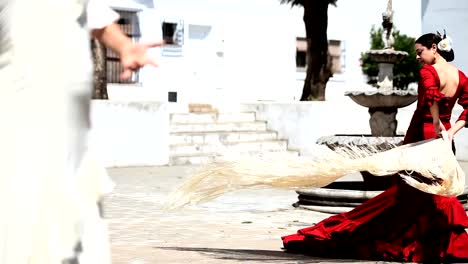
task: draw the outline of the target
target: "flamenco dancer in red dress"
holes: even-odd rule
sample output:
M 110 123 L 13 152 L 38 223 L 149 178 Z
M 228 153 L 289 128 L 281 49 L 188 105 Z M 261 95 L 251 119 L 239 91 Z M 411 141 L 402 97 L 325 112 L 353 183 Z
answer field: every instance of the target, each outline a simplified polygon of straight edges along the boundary
M 311 227 L 301 229 L 295 234 L 282 237 L 284 247 L 287 252 L 307 254 L 317 256 L 375 260 L 424 262 L 468 262 L 468 235 L 465 230 L 468 226 L 468 217 L 463 207 L 456 197 L 448 197 L 429 194 L 418 190 L 406 184 L 400 179 L 396 179 L 396 183 L 383 193 L 348 212 L 332 216 Z M 417 59 L 424 64 L 420 71 L 417 106 L 404 140 L 404 144 L 437 137 L 442 129 L 446 129 L 450 140 L 466 124 L 468 109 L 468 80 L 465 74 L 449 63 L 454 57 L 450 38 L 430 33 L 421 36 L 416 41 Z M 464 110 L 454 125 L 450 124 L 451 112 L 457 100 Z

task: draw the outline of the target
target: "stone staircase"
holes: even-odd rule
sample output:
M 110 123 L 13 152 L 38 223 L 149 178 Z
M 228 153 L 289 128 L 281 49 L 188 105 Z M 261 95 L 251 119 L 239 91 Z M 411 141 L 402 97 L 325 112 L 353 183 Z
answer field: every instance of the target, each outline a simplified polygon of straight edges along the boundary
M 267 122 L 256 120 L 255 112 L 227 113 L 219 113 L 209 105 L 190 105 L 189 109 L 189 113 L 175 113 L 170 115 L 170 165 L 198 164 L 203 164 L 212 162 L 216 162 L 223 153 L 236 153 L 253 155 L 265 152 L 285 152 L 292 155 L 299 155 L 298 151 L 288 149 L 288 144 L 287 140 L 279 139 L 276 131 L 267 130 Z

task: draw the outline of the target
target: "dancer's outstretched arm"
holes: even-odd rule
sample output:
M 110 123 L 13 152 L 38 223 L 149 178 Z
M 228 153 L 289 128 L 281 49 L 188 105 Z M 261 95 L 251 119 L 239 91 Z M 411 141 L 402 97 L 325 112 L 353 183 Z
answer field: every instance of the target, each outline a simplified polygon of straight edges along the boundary
M 467 122 L 464 120 L 459 120 L 447 131 L 449 138 L 449 139 L 453 139 L 453 136 L 461 129 L 467 125 Z
M 119 15 L 109 7 L 105 0 L 89 0 L 86 8 L 87 8 L 88 27 L 90 28 L 92 37 L 98 39 L 102 44 L 116 52 L 120 57 L 121 62 L 123 66 L 123 71 L 120 78 L 127 79 L 131 77 L 132 72 L 146 65 L 152 65 L 157 66 L 156 60 L 151 58 L 146 54 L 149 48 L 161 46 L 164 42 L 157 42 L 145 44 L 138 43 L 134 43 L 128 36 L 124 34 L 120 28 L 115 22 L 118 19 Z
M 121 76 L 121 78 L 126 79 L 131 77 L 132 72 L 146 65 L 150 65 L 157 66 L 156 60 L 147 56 L 147 51 L 149 48 L 156 47 L 163 45 L 163 42 L 156 42 L 144 44 L 142 43 L 135 43 L 121 31 L 120 27 L 117 24 L 113 23 L 100 29 L 96 29 L 92 31 L 92 35 L 107 47 L 119 54 L 123 69 Z

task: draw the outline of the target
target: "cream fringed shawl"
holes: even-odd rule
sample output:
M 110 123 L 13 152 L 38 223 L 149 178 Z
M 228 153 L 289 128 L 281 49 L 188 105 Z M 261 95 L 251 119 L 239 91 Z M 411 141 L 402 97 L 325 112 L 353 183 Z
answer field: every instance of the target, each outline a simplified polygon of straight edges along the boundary
M 440 138 L 441 139 L 431 139 L 398 147 L 382 152 L 376 150 L 360 148 L 355 146 L 348 146 L 337 149 L 325 151 L 312 157 L 295 157 L 280 155 L 242 158 L 235 161 L 214 164 L 203 168 L 195 175 L 187 180 L 170 195 L 166 204 L 166 209 L 173 209 L 189 204 L 194 204 L 209 200 L 231 191 L 254 186 L 261 185 L 283 188 L 322 187 L 349 173 L 364 171 L 368 171 L 377 176 L 399 173 L 408 184 L 422 191 L 433 194 L 448 196 L 456 196 L 464 192 L 465 174 L 453 154 L 449 140 Z M 412 172 L 416 172 L 434 182 L 430 184 L 422 183 L 411 176 Z

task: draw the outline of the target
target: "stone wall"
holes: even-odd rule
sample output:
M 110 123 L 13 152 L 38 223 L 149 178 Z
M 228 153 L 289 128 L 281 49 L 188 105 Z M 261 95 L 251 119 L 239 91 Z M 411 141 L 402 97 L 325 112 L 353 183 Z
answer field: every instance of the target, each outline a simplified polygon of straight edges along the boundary
M 366 108 L 355 104 L 349 104 L 344 101 L 328 101 L 324 102 L 307 102 L 275 103 L 271 102 L 242 104 L 241 109 L 245 111 L 256 111 L 258 119 L 268 121 L 268 128 L 277 131 L 281 139 L 285 138 L 289 140 L 289 146 L 300 151 L 302 155 L 310 155 L 319 146 L 315 144 L 318 138 L 338 134 L 370 134 L 369 119 L 369 115 Z M 405 108 L 399 109 L 397 116 L 398 125 L 397 130 L 397 135 L 404 135 L 408 127 L 415 108 L 415 103 Z M 455 140 L 457 151 L 457 157 L 459 160 L 468 161 L 468 129 L 462 129 L 457 135 Z M 462 110 L 458 105 L 454 109 L 452 121 L 455 122 Z
M 123 166 L 144 166 L 167 165 L 169 161 L 169 114 L 176 112 L 188 112 L 188 105 L 179 103 L 143 102 L 123 102 L 94 100 L 92 104 L 92 128 L 90 138 L 90 144 L 95 148 L 106 167 Z M 288 139 L 290 149 L 300 151 L 301 155 L 310 155 L 320 146 L 315 143 L 319 137 L 340 134 L 371 134 L 368 122 L 369 116 L 367 109 L 356 104 L 334 101 L 324 102 L 291 102 L 287 103 L 267 102 L 260 102 L 231 105 L 225 108 L 217 107 L 219 112 L 240 111 L 255 111 L 257 120 L 268 121 L 268 129 L 277 131 L 280 139 Z M 468 161 L 468 129 L 464 129 L 456 136 L 457 158 L 463 161 Z M 408 107 L 400 109 L 397 115 L 398 125 L 397 134 L 403 135 L 408 127 L 415 106 L 414 104 Z M 462 110 L 458 105 L 454 111 L 454 122 Z
M 92 105 L 91 117 L 92 127 L 90 135 L 90 143 L 97 153 L 105 167 L 126 166 L 143 166 L 164 165 L 169 163 L 169 115 L 167 109 L 167 103 L 153 102 L 122 102 L 93 100 Z

